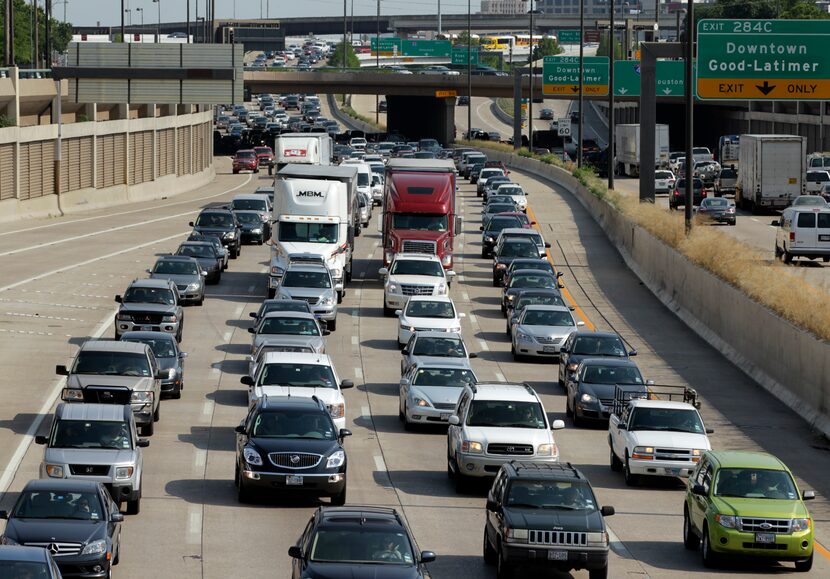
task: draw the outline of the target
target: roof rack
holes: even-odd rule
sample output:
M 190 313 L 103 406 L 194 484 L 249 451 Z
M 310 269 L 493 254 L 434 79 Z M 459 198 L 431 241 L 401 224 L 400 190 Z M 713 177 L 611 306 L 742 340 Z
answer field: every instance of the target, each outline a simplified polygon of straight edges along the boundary
M 577 478 L 583 478 L 580 472 L 570 462 L 562 463 L 547 463 L 533 462 L 518 460 L 511 460 L 510 463 L 517 472 L 526 471 L 535 471 L 539 472 L 544 471 L 553 471 L 565 473 L 568 473 Z
M 636 399 L 678 401 L 690 404 L 695 408 L 699 409 L 701 405 L 696 390 L 685 386 L 669 385 L 647 385 L 644 393 L 642 385 L 616 384 L 615 388 L 614 401 L 612 405 L 612 413 L 619 415 L 629 402 Z
M 526 382 L 522 382 L 521 384 L 527 391 L 530 395 L 534 396 L 538 395 L 537 394 L 530 384 Z

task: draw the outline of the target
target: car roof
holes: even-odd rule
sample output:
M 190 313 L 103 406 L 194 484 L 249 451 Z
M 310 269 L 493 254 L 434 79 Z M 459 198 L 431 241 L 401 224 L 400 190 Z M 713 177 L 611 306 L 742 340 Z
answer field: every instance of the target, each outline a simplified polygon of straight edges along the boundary
M 459 339 L 463 340 L 462 334 L 458 332 L 429 331 L 420 331 L 416 333 L 416 339 L 427 338 L 440 338 Z
M 616 333 L 612 332 L 593 331 L 587 330 L 576 332 L 576 338 L 583 337 L 608 338 L 617 338 L 622 339 L 621 336 Z
M 301 364 L 308 364 L 326 366 L 333 366 L 331 358 L 326 354 L 302 352 L 267 352 L 264 357 L 262 364 L 273 364 L 289 362 Z
M 533 296 L 553 296 L 557 297 L 562 298 L 561 292 L 557 289 L 549 288 L 521 288 L 518 293 L 516 299 L 521 299 L 522 297 Z
M 100 483 L 76 478 L 68 479 L 59 479 L 52 478 L 48 479 L 36 479 L 28 481 L 23 490 L 24 492 L 29 491 L 44 491 L 53 490 L 67 492 L 97 492 Z
M 506 238 L 503 240 L 503 244 L 509 243 L 526 244 L 532 245 L 535 249 L 536 247 L 535 242 L 527 236 L 517 236 L 519 237 Z
M 452 357 L 443 358 L 440 362 L 436 360 L 431 356 L 428 362 L 420 361 L 415 364 L 417 368 L 449 369 L 467 369 L 472 371 L 470 363 L 466 358 L 450 358 Z
M 156 278 L 146 278 L 144 279 L 137 279 L 130 283 L 130 287 L 148 288 L 167 289 L 172 289 L 170 284 L 173 283 L 166 279 Z
M 91 339 L 85 341 L 81 346 L 80 351 L 100 351 L 115 352 L 138 353 L 145 353 L 149 346 L 143 343 L 128 342 L 124 342 L 112 340 L 103 340 Z
M 309 272 L 317 272 L 322 271 L 327 272 L 329 271 L 327 266 L 323 264 L 319 264 L 306 262 L 292 262 L 288 264 L 287 270 Z
M 405 526 L 397 511 L 393 508 L 385 507 L 363 506 L 343 506 L 341 507 L 320 507 L 319 512 L 318 510 L 320 523 L 327 526 L 342 523 L 350 526 L 359 523 L 360 525 L 378 523 L 386 525 L 394 524 L 403 529 Z
M 664 400 L 633 399 L 629 402 L 636 407 L 667 409 L 694 410 L 694 407 L 690 404 L 685 402 Z
M 88 403 L 79 404 L 73 403 L 60 403 L 56 409 L 55 416 L 65 420 L 117 421 L 128 421 L 132 413 L 131 407 L 127 405 Z
M 475 385 L 474 398 L 478 400 L 528 401 L 529 402 L 539 402 L 536 392 L 528 385 L 519 383 L 504 383 L 498 382 L 488 383 L 479 383 Z
M 198 246 L 215 247 L 214 244 L 207 241 L 185 240 L 187 241 L 181 242 L 179 247 L 186 246 Z M 257 213 L 253 211 L 250 211 L 250 213 Z
M 316 409 L 322 411 L 326 411 L 325 406 L 321 405 L 319 399 L 315 396 L 308 397 L 304 396 L 271 396 L 265 395 L 258 400 L 257 403 L 259 409 L 266 412 L 271 411 L 290 408 L 309 409 Z
M 512 276 L 515 277 L 522 275 L 546 275 L 552 278 L 556 277 L 552 273 L 541 269 L 517 269 L 512 272 Z
M 509 227 L 511 228 L 505 228 L 500 231 L 500 236 L 506 236 L 511 235 L 522 236 L 541 235 L 540 231 L 533 229 Z
M 410 302 L 415 301 L 423 301 L 438 302 L 453 303 L 452 299 L 448 296 L 411 296 L 409 299 Z
M 395 255 L 395 260 L 401 259 L 402 260 L 409 260 L 432 261 L 436 261 L 440 262 L 440 259 L 436 255 L 417 253 L 399 253 Z
M 580 480 L 590 484 L 586 477 L 575 467 L 568 463 L 543 463 L 526 461 L 512 460 L 504 465 L 506 472 L 513 478 L 538 479 L 540 478 L 564 480 Z
M 169 255 L 165 256 L 160 256 L 157 261 L 157 263 L 163 261 L 184 262 L 188 263 L 193 262 L 198 262 L 195 258 L 191 256 L 173 255 Z
M 47 549 L 43 547 L 39 547 L 16 545 L 4 545 L 0 550 L 0 561 L 13 562 L 37 562 L 48 563 Z
M 722 468 L 756 468 L 776 470 L 789 470 L 781 460 L 774 456 L 768 453 L 743 451 L 710 451 L 706 453 Z
M 232 201 L 239 200 L 256 200 L 260 201 L 263 200 L 263 196 L 260 194 L 239 194 L 234 197 Z
M 296 318 L 309 319 L 316 320 L 315 315 L 307 312 L 297 311 L 272 311 L 265 314 L 262 319 L 279 318 Z
M 232 210 L 222 207 L 209 207 L 202 210 L 199 214 L 211 213 L 215 213 L 232 214 Z
M 634 367 L 639 369 L 638 365 L 632 360 L 626 358 L 614 357 L 605 357 L 601 356 L 597 357 L 590 357 L 590 356 L 583 359 L 581 363 L 587 365 L 594 365 L 592 364 L 607 366 L 630 367 Z
M 570 313 L 570 309 L 566 306 L 553 305 L 535 304 L 531 304 L 524 307 L 525 311 L 547 311 L 566 312 Z

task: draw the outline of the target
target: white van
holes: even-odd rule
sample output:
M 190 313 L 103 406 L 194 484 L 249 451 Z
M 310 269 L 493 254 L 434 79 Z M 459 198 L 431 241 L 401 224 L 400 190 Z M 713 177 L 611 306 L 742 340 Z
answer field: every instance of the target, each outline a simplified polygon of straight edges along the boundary
M 794 257 L 804 257 L 814 260 L 820 257 L 825 262 L 830 262 L 830 206 L 810 205 L 790 206 L 782 212 L 781 219 L 772 221 L 772 225 L 777 227 L 775 249 L 775 256 L 783 259 L 784 263 L 790 263 Z

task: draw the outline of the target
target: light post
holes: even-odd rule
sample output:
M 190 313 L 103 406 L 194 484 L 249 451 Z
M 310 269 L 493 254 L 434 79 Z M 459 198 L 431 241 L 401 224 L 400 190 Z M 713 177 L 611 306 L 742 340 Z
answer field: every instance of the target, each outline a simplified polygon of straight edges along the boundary
M 131 15 L 132 11 L 130 8 L 126 8 L 125 11 L 127 22 L 126 24 L 128 27 L 131 26 Z
M 471 35 L 471 0 L 468 0 L 467 29 L 467 93 L 468 97 L 467 112 L 467 124 L 468 128 L 467 139 L 472 141 L 472 135 L 471 112 L 472 107 L 471 70 L 471 46 L 472 42 Z
M 530 66 L 529 83 L 528 116 L 528 126 L 529 150 L 533 152 L 533 100 L 534 78 L 534 65 L 533 42 L 533 17 L 534 13 L 533 4 L 533 0 L 529 0 L 530 9 L 529 14 L 530 19 L 529 24 L 529 68 Z
M 157 4 L 158 13 L 157 16 L 157 21 L 156 42 L 160 44 L 160 18 L 161 20 L 160 10 L 161 0 L 152 0 L 152 2 Z
M 144 22 L 144 9 L 141 7 L 139 7 L 135 9 L 137 12 L 140 12 L 141 18 L 141 24 L 143 30 Z
M 380 72 L 379 60 L 380 50 L 380 14 L 381 0 L 377 0 L 376 25 L 376 64 L 377 72 Z M 379 92 L 376 92 L 376 124 L 379 124 Z
M 615 37 L 615 0 L 610 0 L 609 30 L 610 62 L 609 76 L 608 127 L 608 145 L 606 149 L 607 163 L 607 175 L 608 189 L 613 190 L 615 185 L 614 180 L 615 140 L 615 101 L 613 88 L 614 84 Z
M 204 25 L 205 17 L 201 16 L 197 16 L 196 19 L 196 26 L 197 36 L 199 33 L 201 28 L 202 36 L 202 42 L 204 42 Z
M 583 165 L 583 148 L 584 106 L 583 92 L 584 48 L 584 0 L 580 0 L 580 7 L 579 14 L 580 18 L 579 75 L 579 88 L 578 107 L 579 115 L 578 119 L 577 166 L 581 168 Z M 610 56 L 613 60 L 613 49 Z
M 342 53 L 342 69 L 344 73 L 346 70 L 347 57 L 346 50 L 346 43 L 348 27 L 347 22 L 347 0 L 343 0 L 343 5 L 344 9 L 343 14 L 343 30 Z M 345 93 L 343 97 L 345 104 Z

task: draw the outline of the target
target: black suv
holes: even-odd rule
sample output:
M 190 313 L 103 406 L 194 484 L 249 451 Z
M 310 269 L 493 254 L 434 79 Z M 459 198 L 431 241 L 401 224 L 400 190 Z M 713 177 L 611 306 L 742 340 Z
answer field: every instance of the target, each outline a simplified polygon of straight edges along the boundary
M 518 258 L 538 258 L 539 250 L 535 243 L 529 238 L 521 238 L 510 237 L 503 240 L 493 251 L 492 286 L 497 287 L 502 285 L 504 273 L 514 260 Z
M 497 565 L 498 579 L 511 576 L 515 567 L 520 565 L 568 571 L 572 569 L 588 569 L 590 579 L 606 579 L 608 572 L 609 539 L 603 517 L 615 514 L 611 506 L 599 507 L 590 484 L 583 474 L 569 463 L 537 463 L 513 461 L 502 466 L 488 495 L 483 545 L 485 563 Z
M 213 235 L 219 237 L 230 253 L 230 258 L 235 259 L 240 255 L 242 243 L 241 236 L 241 229 L 237 220 L 233 212 L 227 209 L 217 208 L 208 208 L 201 211 L 195 222 L 190 222 L 189 225 L 194 228 L 194 233 L 205 235 Z
M 237 427 L 235 481 L 239 502 L 248 502 L 254 489 L 278 493 L 299 492 L 314 496 L 329 496 L 336 505 L 345 505 L 347 458 L 342 444 L 344 437 L 352 435 L 348 429 L 337 430 L 325 405 L 316 397 L 291 397 L 263 396 L 253 405 L 246 418 Z
M 400 579 L 417 579 L 430 577 L 425 564 L 436 559 L 435 553 L 428 551 L 420 552 L 410 530 L 401 516 L 395 509 L 384 507 L 352 506 L 348 507 L 321 507 L 316 510 L 297 544 L 289 548 L 288 554 L 292 557 L 292 579 L 305 577 L 381 577 Z

